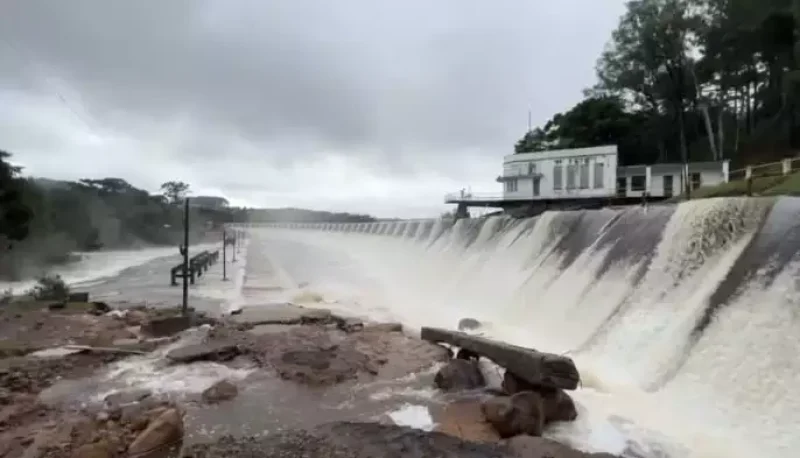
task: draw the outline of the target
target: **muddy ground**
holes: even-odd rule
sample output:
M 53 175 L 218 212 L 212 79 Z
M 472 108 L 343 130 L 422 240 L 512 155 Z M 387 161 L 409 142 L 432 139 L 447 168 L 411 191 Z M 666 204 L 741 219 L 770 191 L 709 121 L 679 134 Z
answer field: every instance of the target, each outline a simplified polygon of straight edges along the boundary
M 545 439 L 520 436 L 504 442 L 488 428 L 480 414 L 479 404 L 461 401 L 439 411 L 439 432 L 429 432 L 388 424 L 342 421 L 251 436 L 221 436 L 204 443 L 183 444 L 190 434 L 184 420 L 187 407 L 212 409 L 237 397 L 243 383 L 224 380 L 208 389 L 192 407 L 148 391 L 131 391 L 107 397 L 100 405 L 45 404 L 38 395 L 61 380 L 87 377 L 120 360 L 175 344 L 179 331 L 189 325 L 212 324 L 212 329 L 201 341 L 174 348 L 165 355 L 170 364 L 188 364 L 210 361 L 235 367 L 254 367 L 287 383 L 324 391 L 349 384 L 399 379 L 450 359 L 449 350 L 405 335 L 399 325 L 362 323 L 337 317 L 328 312 L 291 306 L 231 316 L 222 320 L 196 319 L 182 325 L 177 318 L 166 335 L 152 336 L 153 323 L 172 320 L 177 311 L 134 308 L 121 312 L 90 303 L 55 306 L 41 302 L 0 307 L 0 458 L 109 458 L 136 457 L 163 458 L 181 456 L 188 458 L 279 457 L 535 457 L 574 458 L 590 456 Z

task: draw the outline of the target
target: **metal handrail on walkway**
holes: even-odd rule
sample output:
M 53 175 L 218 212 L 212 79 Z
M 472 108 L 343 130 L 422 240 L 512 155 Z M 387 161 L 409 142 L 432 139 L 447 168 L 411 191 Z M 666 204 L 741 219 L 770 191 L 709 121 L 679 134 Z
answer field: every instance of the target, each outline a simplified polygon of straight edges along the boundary
M 465 192 L 456 192 L 454 193 L 449 193 L 445 195 L 445 203 L 480 201 L 501 201 L 505 199 L 503 193 L 493 192 L 483 192 L 479 193 Z

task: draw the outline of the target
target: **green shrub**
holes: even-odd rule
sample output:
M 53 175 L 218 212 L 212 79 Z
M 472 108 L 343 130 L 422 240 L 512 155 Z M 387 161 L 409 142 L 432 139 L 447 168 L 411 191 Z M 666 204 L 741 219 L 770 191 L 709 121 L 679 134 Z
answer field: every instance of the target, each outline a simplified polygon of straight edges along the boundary
M 69 288 L 67 285 L 59 275 L 50 276 L 49 274 L 40 278 L 37 283 L 27 294 L 37 300 L 52 300 L 57 301 L 66 300 L 69 295 Z

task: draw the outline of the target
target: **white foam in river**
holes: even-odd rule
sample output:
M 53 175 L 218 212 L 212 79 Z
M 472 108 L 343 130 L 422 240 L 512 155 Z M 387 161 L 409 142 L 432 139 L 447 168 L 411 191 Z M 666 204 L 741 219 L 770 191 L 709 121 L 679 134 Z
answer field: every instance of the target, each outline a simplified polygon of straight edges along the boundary
M 82 287 L 90 286 L 94 282 L 116 275 L 126 269 L 140 265 L 156 259 L 178 255 L 177 247 L 155 247 L 136 250 L 116 250 L 89 252 L 82 252 L 74 253 L 82 258 L 79 261 L 61 266 L 55 266 L 50 273 L 60 275 L 65 282 Z M 34 279 L 12 282 L 0 282 L 0 291 L 11 289 L 16 294 L 24 293 L 36 284 Z M 207 249 L 217 246 L 212 244 L 194 246 L 193 249 Z
M 325 225 L 315 228 L 251 228 L 251 247 L 293 279 L 352 313 L 398 319 L 411 326 L 442 326 L 454 328 L 461 317 L 472 317 L 492 323 L 484 331 L 492 337 L 553 352 L 569 352 L 580 368 L 585 386 L 573 394 L 581 411 L 578 421 L 549 429 L 548 434 L 588 451 L 606 451 L 625 455 L 716 458 L 795 457 L 800 449 L 800 397 L 795 390 L 800 368 L 800 301 L 796 279 L 800 266 L 794 256 L 799 246 L 786 247 L 787 240 L 800 229 L 796 211 L 788 219 L 782 235 L 763 234 L 762 225 L 775 218 L 770 200 L 712 199 L 683 203 L 673 209 L 625 210 L 618 221 L 612 211 L 585 212 L 576 227 L 566 224 L 575 214 L 545 213 L 535 221 L 508 222 L 495 217 L 484 224 L 468 219 L 452 224 L 441 221 L 359 224 L 344 232 L 343 226 Z M 693 332 L 719 291 L 738 263 L 746 267 L 751 259 L 760 266 L 734 286 L 738 292 L 724 300 L 710 324 L 700 332 Z M 774 256 L 747 249 L 754 241 L 783 252 L 784 262 L 777 273 L 765 274 Z M 568 239 L 568 235 L 592 224 L 596 233 Z M 663 224 L 654 219 L 665 214 Z
M 397 409 L 392 411 L 388 414 L 394 423 L 403 426 L 407 426 L 428 431 L 434 430 L 435 424 L 426 406 L 407 403 Z

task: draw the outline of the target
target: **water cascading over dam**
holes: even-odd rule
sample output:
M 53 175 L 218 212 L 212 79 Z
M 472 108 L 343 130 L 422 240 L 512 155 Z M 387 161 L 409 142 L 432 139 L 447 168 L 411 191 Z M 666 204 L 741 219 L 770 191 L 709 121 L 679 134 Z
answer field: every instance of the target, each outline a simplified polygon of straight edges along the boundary
M 700 200 L 673 205 L 567 212 L 547 212 L 536 218 L 517 220 L 501 217 L 453 222 L 442 220 L 341 224 L 288 224 L 252 229 L 252 246 L 273 261 L 292 281 L 305 283 L 328 300 L 359 315 L 396 319 L 412 326 L 455 326 L 460 318 L 473 317 L 485 322 L 485 332 L 492 337 L 556 353 L 569 352 L 581 369 L 584 387 L 575 396 L 580 408 L 579 421 L 550 433 L 586 448 L 660 456 L 737 457 L 793 457 L 800 453 L 800 399 L 795 386 L 800 373 L 800 288 L 796 280 L 800 264 L 800 198 L 760 199 L 732 198 Z

